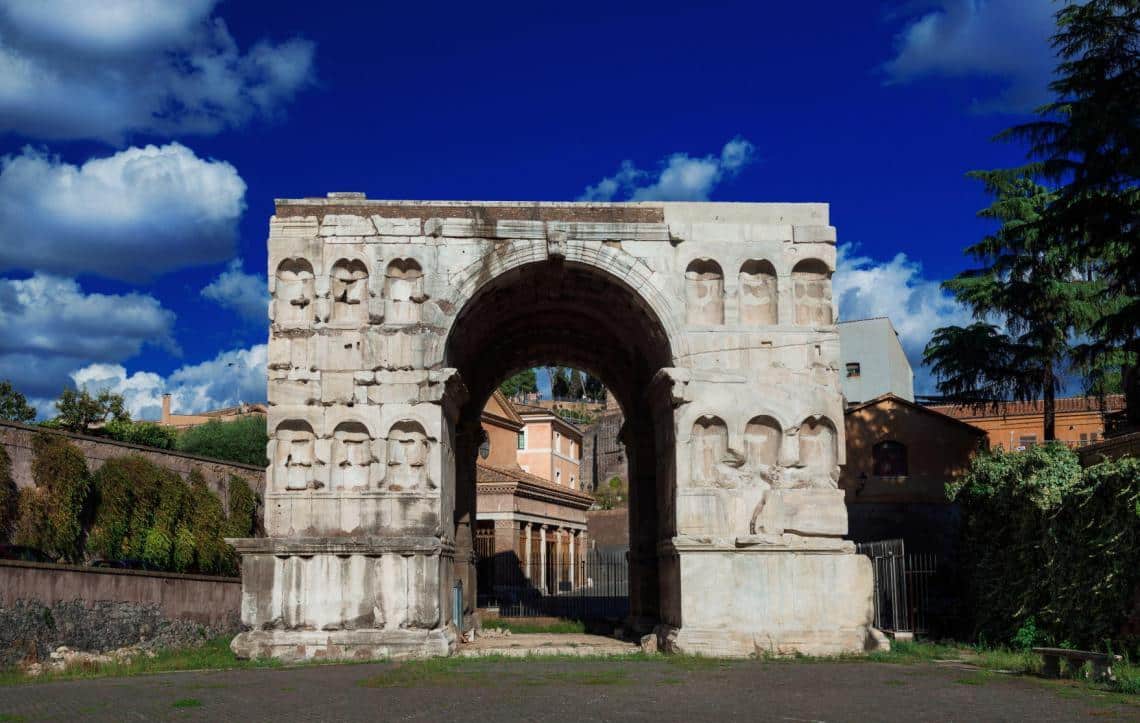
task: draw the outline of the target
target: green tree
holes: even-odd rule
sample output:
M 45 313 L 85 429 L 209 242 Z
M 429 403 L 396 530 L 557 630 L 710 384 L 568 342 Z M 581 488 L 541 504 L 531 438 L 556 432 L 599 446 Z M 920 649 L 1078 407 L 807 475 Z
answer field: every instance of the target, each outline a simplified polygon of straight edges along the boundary
M 584 388 L 586 397 L 592 401 L 600 401 L 605 400 L 606 390 L 600 379 L 592 374 L 588 374 L 585 378 L 585 383 Z
M 531 393 L 538 391 L 536 374 L 534 369 L 525 369 L 505 379 L 500 386 L 500 391 L 510 399 L 520 394 Z
M 969 174 L 983 182 L 995 201 L 978 215 L 999 222 L 997 230 L 965 251 L 981 264 L 942 284 L 980 321 L 968 327 L 943 327 L 935 331 L 924 357 L 938 378 L 939 391 L 955 400 L 978 407 L 1002 399 L 1043 400 L 1045 441 L 1055 439 L 1055 396 L 1073 359 L 1072 339 L 1097 319 L 1099 284 L 1079 279 L 1071 256 L 1058 249 L 1054 239 L 1043 235 L 1039 220 L 1054 198 L 1053 193 L 1019 172 L 988 171 Z M 1005 328 L 1001 331 L 991 320 L 999 321 Z
M 119 441 L 162 449 L 174 449 L 178 435 L 174 429 L 151 422 L 141 422 L 118 420 L 116 419 L 106 423 L 99 431 L 109 437 Z
M 254 415 L 227 422 L 213 421 L 186 430 L 178 437 L 177 450 L 206 457 L 260 466 L 267 466 L 266 451 L 268 440 L 265 416 Z
M 60 428 L 79 433 L 87 433 L 93 425 L 116 421 L 130 421 L 123 396 L 105 390 L 94 396 L 85 389 L 79 390 L 68 388 L 63 391 L 56 403 L 58 415 L 55 421 Z
M 568 397 L 570 392 L 570 383 L 569 370 L 564 367 L 558 366 L 550 368 L 551 390 L 552 396 L 557 399 L 564 399 Z
M 36 410 L 28 404 L 26 398 L 12 386 L 8 380 L 0 381 L 0 419 L 8 420 L 27 424 L 33 422 L 37 415 Z
M 1057 253 L 1066 253 L 1107 284 L 1107 295 L 1115 301 L 1092 327 L 1092 342 L 1082 349 L 1086 364 L 1103 367 L 1107 363 L 1120 363 L 1130 422 L 1140 425 L 1140 145 L 1140 3 L 1136 0 L 1091 0 L 1064 5 L 1057 13 L 1057 30 L 1052 43 L 1060 59 L 1051 88 L 1056 98 L 1038 111 L 1038 120 L 1012 128 L 1001 137 L 1026 140 L 1035 171 L 1058 185 L 1056 199 L 1038 221 L 1042 235 L 1053 240 Z
M 19 492 L 11 473 L 11 460 L 4 445 L 0 445 L 0 543 L 7 543 L 11 537 L 17 519 L 18 509 Z
M 34 436 L 32 472 L 35 485 L 20 492 L 16 537 L 16 543 L 38 548 L 51 555 L 72 562 L 80 562 L 82 558 L 84 527 L 87 520 L 91 484 L 84 457 L 79 449 L 60 436 L 43 433 Z
M 581 399 L 585 393 L 585 387 L 583 373 L 579 370 L 575 369 L 570 372 L 570 377 L 568 393 L 569 398 L 574 399 Z

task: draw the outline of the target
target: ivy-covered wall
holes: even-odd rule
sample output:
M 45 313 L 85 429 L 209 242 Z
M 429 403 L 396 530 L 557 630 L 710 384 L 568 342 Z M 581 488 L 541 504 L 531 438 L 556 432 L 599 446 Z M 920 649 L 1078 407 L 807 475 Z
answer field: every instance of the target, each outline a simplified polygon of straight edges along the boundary
M 976 636 L 990 643 L 1051 644 L 1136 650 L 1140 647 L 1140 631 L 1132 622 L 1140 589 L 1140 459 L 1130 457 L 1082 467 L 1075 452 L 1057 443 L 1020 452 L 996 452 L 978 457 L 964 479 L 948 488 L 949 495 L 960 503 L 962 512 L 962 563 L 965 599 Z

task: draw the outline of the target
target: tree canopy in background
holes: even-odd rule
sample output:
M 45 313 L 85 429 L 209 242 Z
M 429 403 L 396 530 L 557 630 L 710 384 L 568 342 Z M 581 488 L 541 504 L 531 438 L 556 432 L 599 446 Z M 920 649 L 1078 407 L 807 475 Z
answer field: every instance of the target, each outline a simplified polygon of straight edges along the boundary
M 27 403 L 26 397 L 15 389 L 9 381 L 4 380 L 0 382 L 0 419 L 29 424 L 35 420 L 37 413 L 35 409 Z
M 269 463 L 265 456 L 268 440 L 265 416 L 253 415 L 230 421 L 213 421 L 187 429 L 180 434 L 175 447 L 180 451 L 197 455 L 264 467 Z
M 94 426 L 112 421 L 129 422 L 130 416 L 126 409 L 124 399 L 121 395 L 105 390 L 93 396 L 87 389 L 79 390 L 68 388 L 63 390 L 56 404 L 58 415 L 50 426 L 61 428 L 75 433 L 88 433 Z
M 1059 248 L 1055 238 L 1044 236 L 1038 221 L 1056 195 L 1019 172 L 989 171 L 969 174 L 983 182 L 995 201 L 978 215 L 1000 223 L 996 231 L 965 251 L 981 264 L 942 284 L 981 321 L 967 327 L 945 327 L 936 329 L 923 357 L 938 378 L 938 391 L 956 401 L 979 406 L 1010 398 L 1022 401 L 1043 398 L 1045 441 L 1055 439 L 1055 397 L 1073 360 L 1072 340 L 1089 329 L 1097 318 L 1104 285 L 1082 279 L 1070 254 Z
M 536 373 L 534 369 L 525 369 L 505 379 L 500 386 L 500 391 L 509 398 L 528 393 L 536 393 L 538 390 Z

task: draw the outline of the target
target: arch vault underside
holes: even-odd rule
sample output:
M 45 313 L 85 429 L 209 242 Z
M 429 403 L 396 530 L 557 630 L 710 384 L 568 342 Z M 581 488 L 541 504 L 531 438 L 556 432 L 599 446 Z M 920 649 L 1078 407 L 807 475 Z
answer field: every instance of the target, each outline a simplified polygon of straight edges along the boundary
M 244 656 L 363 658 L 451 654 L 475 595 L 471 553 L 479 409 L 506 373 L 551 360 L 591 370 L 615 393 L 625 412 L 630 468 L 630 629 L 656 633 L 663 649 L 721 655 L 858 652 L 872 641 L 871 565 L 846 540 L 846 512 L 837 482 L 843 447 L 842 402 L 838 386 L 838 337 L 830 288 L 836 240 L 824 204 L 565 204 L 371 201 L 358 194 L 332 194 L 326 199 L 280 200 L 270 226 L 269 459 L 265 501 L 266 538 L 233 541 L 243 557 L 243 624 L 233 648 Z

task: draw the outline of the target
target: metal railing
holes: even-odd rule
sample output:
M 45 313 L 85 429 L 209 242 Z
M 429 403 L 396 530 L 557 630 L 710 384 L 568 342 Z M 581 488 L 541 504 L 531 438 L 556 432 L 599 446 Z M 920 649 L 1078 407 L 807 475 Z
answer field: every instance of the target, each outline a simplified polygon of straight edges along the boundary
M 858 543 L 856 551 L 869 557 L 872 561 L 874 578 L 874 595 L 875 627 L 884 631 L 923 634 L 930 632 L 931 588 L 932 581 L 938 570 L 937 556 L 929 553 L 906 554 L 903 539 Z
M 621 620 L 629 614 L 629 571 L 624 554 L 603 554 L 591 552 L 578 561 L 555 559 L 520 561 L 514 553 L 477 556 L 478 591 L 477 599 L 479 607 L 498 607 L 500 617 L 556 617 L 579 620 Z

